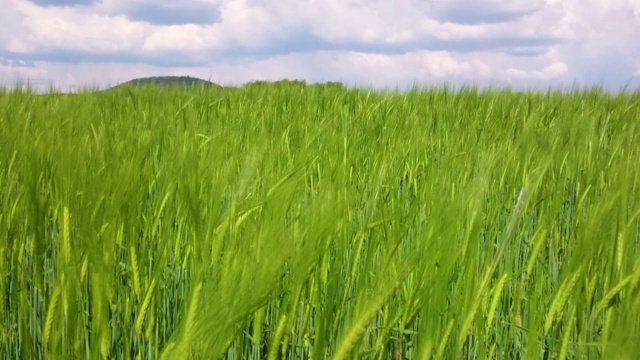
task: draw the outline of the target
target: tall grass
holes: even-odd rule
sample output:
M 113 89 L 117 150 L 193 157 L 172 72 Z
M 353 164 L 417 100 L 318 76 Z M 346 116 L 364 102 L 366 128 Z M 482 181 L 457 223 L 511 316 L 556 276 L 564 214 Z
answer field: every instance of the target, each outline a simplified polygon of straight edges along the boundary
M 22 90 L 0 90 L 0 358 L 209 359 L 373 359 L 632 358 L 640 352 L 640 261 L 640 137 L 640 93 L 607 94 L 598 90 L 534 93 L 474 89 L 417 89 L 405 94 L 286 84 L 217 91 L 144 88 L 72 95 L 38 95 Z

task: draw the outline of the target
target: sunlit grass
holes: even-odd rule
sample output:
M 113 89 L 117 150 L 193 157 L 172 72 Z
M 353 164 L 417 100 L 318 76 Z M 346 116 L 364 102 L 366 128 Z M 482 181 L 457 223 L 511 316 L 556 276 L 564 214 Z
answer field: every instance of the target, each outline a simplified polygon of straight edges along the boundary
M 597 90 L 565 92 L 529 93 L 473 89 L 416 89 L 407 93 L 377 92 L 285 83 L 279 86 L 262 85 L 219 91 L 143 88 L 100 93 L 82 92 L 74 96 L 40 95 L 21 90 L 0 90 L 0 354 L 0 358 L 115 358 L 340 359 L 363 358 L 377 359 L 632 358 L 640 352 L 640 262 L 640 173 L 640 93 L 607 94 Z

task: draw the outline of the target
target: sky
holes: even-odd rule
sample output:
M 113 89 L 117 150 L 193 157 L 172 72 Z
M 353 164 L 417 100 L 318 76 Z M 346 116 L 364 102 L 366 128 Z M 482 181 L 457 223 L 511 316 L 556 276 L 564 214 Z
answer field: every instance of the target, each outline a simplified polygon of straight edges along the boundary
M 238 86 L 250 81 L 292 79 L 314 83 L 338 81 L 350 86 L 382 88 L 402 88 L 448 84 L 454 86 L 509 87 L 517 89 L 580 88 L 601 87 L 612 91 L 640 89 L 640 0 L 276 0 L 0 0 L 0 86 L 9 87 L 25 83 L 44 89 L 51 87 L 71 91 L 86 87 L 109 87 L 135 78 L 151 76 L 189 76 L 203 78 L 223 85 Z

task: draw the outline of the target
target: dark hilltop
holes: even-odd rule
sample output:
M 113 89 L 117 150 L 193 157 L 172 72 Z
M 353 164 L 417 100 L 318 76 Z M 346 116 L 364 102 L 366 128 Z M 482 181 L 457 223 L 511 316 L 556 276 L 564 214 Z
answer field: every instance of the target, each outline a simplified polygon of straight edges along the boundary
M 220 89 L 223 87 L 213 82 L 188 76 L 158 76 L 156 77 L 137 78 L 110 88 L 109 90 L 132 86 L 135 87 L 153 85 L 160 87 L 183 87 L 188 89 L 193 87 L 204 88 L 215 88 Z

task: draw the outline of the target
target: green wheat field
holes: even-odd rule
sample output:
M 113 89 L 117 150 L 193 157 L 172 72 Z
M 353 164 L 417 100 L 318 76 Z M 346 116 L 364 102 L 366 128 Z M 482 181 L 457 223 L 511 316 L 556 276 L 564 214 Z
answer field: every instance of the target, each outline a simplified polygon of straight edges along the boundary
M 608 93 L 599 89 L 535 92 L 452 87 L 416 88 L 408 92 L 363 90 L 336 86 L 262 85 L 219 90 L 142 87 L 64 95 L 39 95 L 27 90 L 0 89 L 0 359 L 635 359 L 640 350 L 640 92 Z

